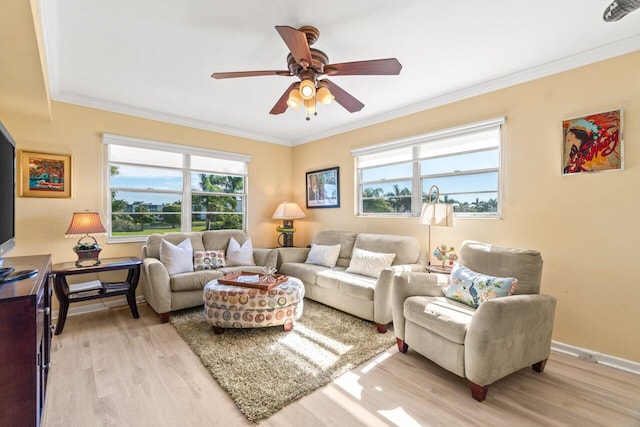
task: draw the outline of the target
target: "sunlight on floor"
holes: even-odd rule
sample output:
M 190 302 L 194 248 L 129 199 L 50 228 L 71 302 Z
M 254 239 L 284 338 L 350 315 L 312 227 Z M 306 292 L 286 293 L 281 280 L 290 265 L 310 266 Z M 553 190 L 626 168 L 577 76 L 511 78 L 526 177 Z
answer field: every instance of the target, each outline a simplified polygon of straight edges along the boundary
M 305 361 L 296 364 L 310 364 L 322 370 L 333 366 L 339 359 L 344 354 L 351 350 L 353 346 L 344 344 L 304 327 L 303 325 L 297 324 L 295 328 L 280 339 L 277 344 L 272 345 L 271 350 L 275 350 L 280 345 L 286 346 L 296 358 L 302 359 Z
M 344 374 L 335 380 L 334 383 L 335 384 L 356 399 L 361 400 L 363 388 L 359 383 L 360 376 L 352 371 Z M 362 375 L 367 373 L 383 361 L 392 355 L 387 352 L 381 354 L 360 369 L 358 370 Z M 376 385 L 375 390 L 381 392 L 383 389 Z
M 294 328 L 294 332 L 307 338 L 313 341 L 317 342 L 339 354 L 345 354 L 354 347 L 352 346 L 335 340 L 313 330 L 304 326 L 303 324 L 297 323 Z
M 380 363 L 391 356 L 391 354 L 387 352 L 384 352 L 378 356 L 369 363 L 362 368 L 361 371 L 364 374 L 368 373 L 369 371 L 375 367 Z
M 363 387 L 357 383 L 360 378 L 360 376 L 352 372 L 347 372 L 335 380 L 334 379 L 334 384 L 341 388 L 350 395 L 356 399 L 361 400 L 362 396 Z
M 332 387 L 325 387 L 322 392 L 326 396 L 336 405 L 348 412 L 353 419 L 357 419 L 361 425 L 365 425 L 369 427 L 382 426 L 388 425 L 380 419 L 378 415 L 366 408 L 362 405 L 345 398 L 340 391 Z
M 407 427 L 420 427 L 421 425 L 409 415 L 400 407 L 392 410 L 381 410 L 377 412 L 394 424 L 398 426 Z

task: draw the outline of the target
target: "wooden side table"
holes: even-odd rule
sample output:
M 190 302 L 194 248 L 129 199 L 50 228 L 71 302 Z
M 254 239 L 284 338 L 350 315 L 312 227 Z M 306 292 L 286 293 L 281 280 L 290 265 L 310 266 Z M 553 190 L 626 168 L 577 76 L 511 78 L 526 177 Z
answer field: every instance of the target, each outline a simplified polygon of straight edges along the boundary
M 63 331 L 70 302 L 71 303 L 99 299 L 121 295 L 125 295 L 134 318 L 139 318 L 135 297 L 135 293 L 140 275 L 142 261 L 135 257 L 123 257 L 102 259 L 100 264 L 94 265 L 77 267 L 74 261 L 55 264 L 51 270 L 55 276 L 54 289 L 60 305 L 55 334 L 59 335 Z M 128 270 L 127 279 L 123 282 L 99 282 L 100 287 L 96 289 L 73 291 L 73 285 L 71 291 L 67 281 L 67 276 L 111 271 Z
M 427 272 L 434 273 L 447 274 L 451 274 L 452 268 L 451 266 L 431 265 L 427 265 L 426 268 Z

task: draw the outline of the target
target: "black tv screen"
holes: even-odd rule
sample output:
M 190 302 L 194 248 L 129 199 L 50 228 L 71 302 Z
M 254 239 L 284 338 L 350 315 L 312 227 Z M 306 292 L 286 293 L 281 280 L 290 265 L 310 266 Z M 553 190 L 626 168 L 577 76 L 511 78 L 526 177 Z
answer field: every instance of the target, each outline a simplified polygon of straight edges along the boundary
M 15 143 L 2 123 L 0 121 L 0 257 L 2 257 L 14 247 L 15 243 L 15 188 L 16 166 L 15 154 L 16 150 Z

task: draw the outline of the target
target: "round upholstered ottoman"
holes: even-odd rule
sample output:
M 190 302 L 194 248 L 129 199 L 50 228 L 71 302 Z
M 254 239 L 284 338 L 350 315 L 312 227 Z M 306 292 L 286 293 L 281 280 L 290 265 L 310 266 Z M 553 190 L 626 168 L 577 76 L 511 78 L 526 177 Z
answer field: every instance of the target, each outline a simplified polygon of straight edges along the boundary
M 298 278 L 289 277 L 287 281 L 269 290 L 262 290 L 238 286 L 219 284 L 217 280 L 210 281 L 204 288 L 203 293 L 205 318 L 212 326 L 215 333 L 219 334 L 223 333 L 225 328 L 255 328 L 277 326 L 282 325 L 285 331 L 289 331 L 293 326 L 293 322 L 301 316 L 303 309 L 304 285 Z

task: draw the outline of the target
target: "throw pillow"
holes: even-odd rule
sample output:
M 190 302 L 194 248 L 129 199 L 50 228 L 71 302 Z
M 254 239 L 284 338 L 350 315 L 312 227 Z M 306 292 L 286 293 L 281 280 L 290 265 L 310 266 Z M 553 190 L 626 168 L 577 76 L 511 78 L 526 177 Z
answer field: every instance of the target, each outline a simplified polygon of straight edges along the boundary
M 313 244 L 308 254 L 308 256 L 305 262 L 306 263 L 314 264 L 331 268 L 335 266 L 339 256 L 341 248 L 341 244 L 333 245 L 319 245 Z
M 191 243 L 188 237 L 186 239 L 177 245 L 175 245 L 163 239 L 161 242 L 159 250 L 160 260 L 166 268 L 170 276 L 180 273 L 193 271 L 193 252 Z
M 391 253 L 380 253 L 368 251 L 356 248 L 353 252 L 351 260 L 346 272 L 364 275 L 367 276 L 377 278 L 383 269 L 391 266 L 392 263 L 395 258 L 395 254 Z
M 490 299 L 512 295 L 518 280 L 511 277 L 507 278 L 490 276 L 475 272 L 465 267 L 456 264 L 452 270 L 450 284 L 445 288 L 444 293 L 446 297 L 463 303 L 472 307 L 477 308 L 484 302 Z
M 227 266 L 247 266 L 256 265 L 253 256 L 253 251 L 252 242 L 250 238 L 247 239 L 243 245 L 241 245 L 231 236 L 227 249 L 226 256 Z
M 212 251 L 194 251 L 194 270 L 198 271 L 201 270 L 208 270 L 220 268 L 226 266 L 225 256 L 224 251 L 218 250 Z

